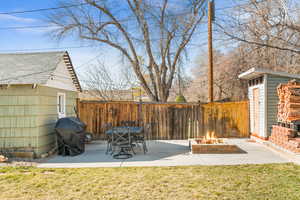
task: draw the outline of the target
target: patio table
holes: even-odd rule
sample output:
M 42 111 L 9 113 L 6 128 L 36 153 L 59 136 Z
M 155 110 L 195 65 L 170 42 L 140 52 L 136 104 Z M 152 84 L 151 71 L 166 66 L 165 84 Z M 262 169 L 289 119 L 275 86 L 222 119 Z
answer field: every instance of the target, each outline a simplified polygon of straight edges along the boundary
M 143 130 L 143 127 L 132 127 L 121 126 L 117 127 L 114 127 L 110 129 L 105 132 L 108 135 L 112 135 L 113 133 L 126 134 L 130 133 L 131 134 L 142 134 Z
M 115 159 L 121 156 L 129 157 L 133 157 L 132 156 L 128 151 L 129 149 L 135 154 L 133 147 L 135 144 L 131 143 L 134 141 L 134 137 L 143 134 L 143 127 L 136 127 L 124 126 L 120 126 L 118 127 L 114 127 L 104 132 L 110 139 L 110 144 L 107 149 L 107 152 L 111 151 L 112 155 L 114 152 L 113 146 L 117 146 L 120 147 L 120 151 L 118 154 L 114 155 Z

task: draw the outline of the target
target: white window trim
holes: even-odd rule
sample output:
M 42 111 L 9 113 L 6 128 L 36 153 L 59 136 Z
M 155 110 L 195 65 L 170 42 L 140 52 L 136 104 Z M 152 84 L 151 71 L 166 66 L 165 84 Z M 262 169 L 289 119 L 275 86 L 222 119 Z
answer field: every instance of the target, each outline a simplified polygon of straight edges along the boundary
M 57 93 L 57 108 L 58 118 L 61 118 L 66 117 L 66 97 L 65 93 L 59 93 L 61 92 Z M 60 112 L 60 108 L 59 105 L 60 107 L 59 97 L 62 96 L 63 98 L 63 112 Z

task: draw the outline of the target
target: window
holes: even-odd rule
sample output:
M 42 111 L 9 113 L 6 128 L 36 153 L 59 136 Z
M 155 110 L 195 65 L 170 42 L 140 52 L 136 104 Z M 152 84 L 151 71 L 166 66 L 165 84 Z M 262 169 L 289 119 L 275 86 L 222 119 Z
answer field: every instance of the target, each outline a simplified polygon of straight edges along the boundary
M 58 93 L 57 96 L 57 105 L 58 117 L 61 118 L 66 116 L 65 111 L 66 110 L 65 107 L 66 109 L 65 100 L 65 94 L 63 93 Z
M 263 77 L 262 76 L 251 80 L 249 80 L 248 85 L 250 86 L 254 86 L 260 84 L 264 83 L 263 82 Z

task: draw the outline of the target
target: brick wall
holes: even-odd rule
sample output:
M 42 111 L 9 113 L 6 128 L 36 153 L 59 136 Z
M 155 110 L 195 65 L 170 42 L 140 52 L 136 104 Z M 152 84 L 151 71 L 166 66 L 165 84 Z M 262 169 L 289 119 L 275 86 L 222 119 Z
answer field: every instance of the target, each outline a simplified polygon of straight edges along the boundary
M 275 144 L 283 148 L 296 153 L 300 153 L 300 138 L 298 137 L 296 137 L 296 133 L 293 129 L 276 125 L 273 125 L 271 137 L 270 135 L 269 139 L 270 141 Z

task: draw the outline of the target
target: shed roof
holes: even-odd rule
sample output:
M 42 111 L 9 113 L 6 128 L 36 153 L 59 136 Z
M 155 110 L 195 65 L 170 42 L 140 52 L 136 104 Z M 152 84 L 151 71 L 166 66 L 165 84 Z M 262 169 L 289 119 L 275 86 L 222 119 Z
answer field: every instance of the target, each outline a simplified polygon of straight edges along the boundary
M 46 84 L 50 78 L 52 74 L 56 69 L 61 61 L 64 61 L 71 76 L 74 84 L 79 92 L 81 91 L 81 87 L 78 79 L 73 67 L 71 60 L 67 51 L 56 51 L 54 52 L 44 52 L 24 53 L 20 53 L 0 54 L 0 84 Z
M 298 74 L 292 74 L 284 72 L 273 71 L 268 69 L 258 68 L 252 68 L 247 71 L 242 73 L 238 76 L 241 79 L 252 79 L 258 77 L 262 75 L 267 74 L 278 76 L 293 78 L 300 79 L 300 75 Z

